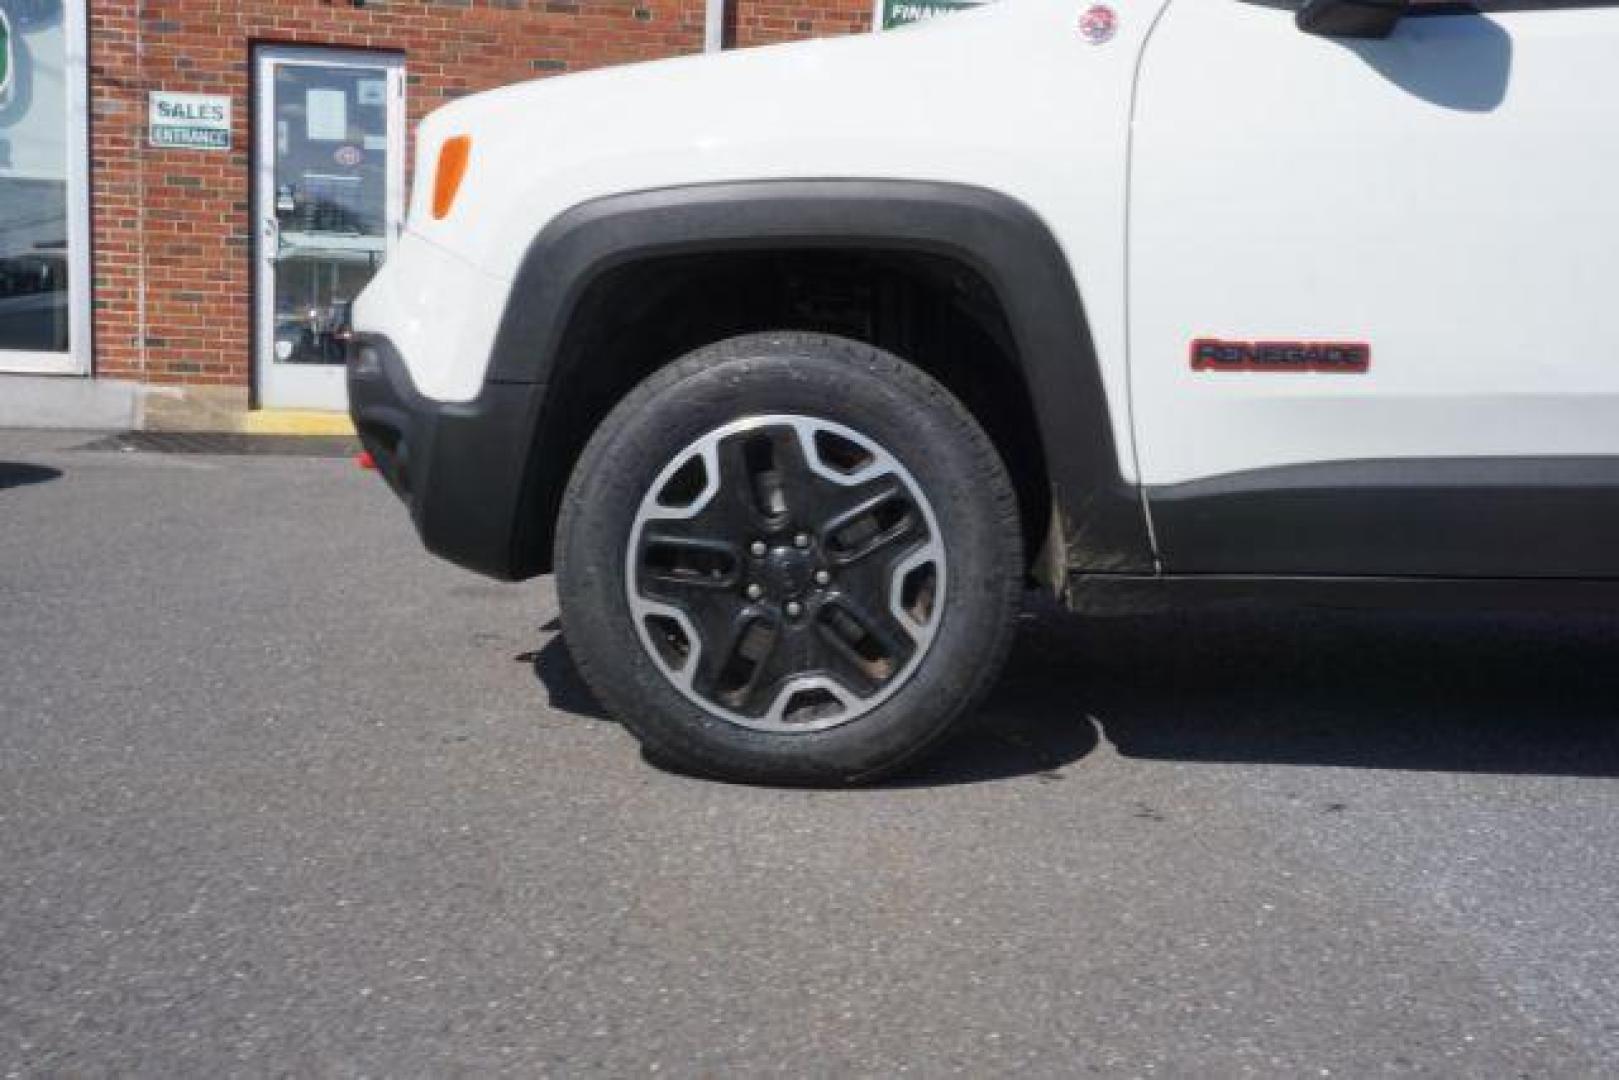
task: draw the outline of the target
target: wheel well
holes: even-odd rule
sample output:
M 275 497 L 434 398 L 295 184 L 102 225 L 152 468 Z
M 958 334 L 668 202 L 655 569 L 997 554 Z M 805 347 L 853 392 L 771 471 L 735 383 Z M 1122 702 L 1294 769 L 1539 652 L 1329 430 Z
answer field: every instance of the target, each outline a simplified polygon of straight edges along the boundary
M 1035 414 L 1002 305 L 982 276 L 957 260 L 912 252 L 813 250 L 731 251 L 645 259 L 607 271 L 588 287 L 575 309 L 555 362 L 529 471 L 529 506 L 538 519 L 523 561 L 539 570 L 549 565 L 551 531 L 563 487 L 586 442 L 614 405 L 649 373 L 699 347 L 740 334 L 776 330 L 812 331 L 840 335 L 884 348 L 938 379 L 972 412 L 1003 456 L 1018 493 L 1027 559 L 1032 563 L 1047 535 L 1052 497 Z

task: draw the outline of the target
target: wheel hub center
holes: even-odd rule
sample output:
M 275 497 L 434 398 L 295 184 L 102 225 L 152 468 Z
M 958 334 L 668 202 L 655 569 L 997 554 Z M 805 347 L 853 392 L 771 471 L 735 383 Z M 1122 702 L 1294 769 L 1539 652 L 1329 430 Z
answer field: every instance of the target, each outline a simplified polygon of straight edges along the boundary
M 790 547 L 778 547 L 769 553 L 763 563 L 763 578 L 768 592 L 774 597 L 782 599 L 797 598 L 809 589 L 814 579 L 815 561 L 811 553 Z

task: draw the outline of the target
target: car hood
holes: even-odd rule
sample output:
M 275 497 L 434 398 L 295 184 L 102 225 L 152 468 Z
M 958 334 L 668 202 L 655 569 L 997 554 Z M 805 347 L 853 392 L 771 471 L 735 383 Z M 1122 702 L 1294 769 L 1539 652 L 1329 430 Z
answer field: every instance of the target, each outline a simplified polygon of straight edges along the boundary
M 1076 104 L 1068 99 L 1072 76 L 1046 77 L 1047 67 L 1104 55 L 1077 51 L 1072 0 L 1008 0 L 895 31 L 675 59 L 536 81 L 469 97 L 436 112 L 422 125 L 412 230 L 469 258 L 487 272 L 508 277 L 543 221 L 574 205 L 614 193 L 741 179 L 882 177 L 986 184 L 986 175 L 1022 168 L 1030 177 L 1053 166 L 1047 127 L 1029 128 Z M 427 214 L 433 164 L 443 139 L 466 134 L 473 139 L 472 161 L 454 212 L 441 222 Z M 1054 30 L 1067 34 L 1058 58 L 1050 40 Z

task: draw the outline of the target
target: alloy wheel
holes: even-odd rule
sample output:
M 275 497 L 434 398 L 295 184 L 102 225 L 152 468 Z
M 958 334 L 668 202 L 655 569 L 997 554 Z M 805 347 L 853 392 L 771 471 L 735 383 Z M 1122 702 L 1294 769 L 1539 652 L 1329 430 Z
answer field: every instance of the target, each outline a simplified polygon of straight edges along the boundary
M 740 420 L 704 434 L 675 456 L 646 491 L 632 526 L 626 557 L 628 602 L 642 646 L 680 693 L 713 716 L 756 731 L 816 732 L 848 723 L 880 705 L 904 685 L 924 657 L 939 627 L 946 585 L 946 555 L 934 510 L 916 481 L 895 457 L 871 439 L 843 425 L 803 415 L 769 415 Z

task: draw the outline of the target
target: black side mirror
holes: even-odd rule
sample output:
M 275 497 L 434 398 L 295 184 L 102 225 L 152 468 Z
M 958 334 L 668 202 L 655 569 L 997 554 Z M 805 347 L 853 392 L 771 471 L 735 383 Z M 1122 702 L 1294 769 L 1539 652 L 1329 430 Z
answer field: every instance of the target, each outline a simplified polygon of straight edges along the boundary
M 1387 38 L 1411 6 L 1410 0 L 1308 0 L 1295 16 L 1299 30 L 1320 36 L 1371 39 Z

